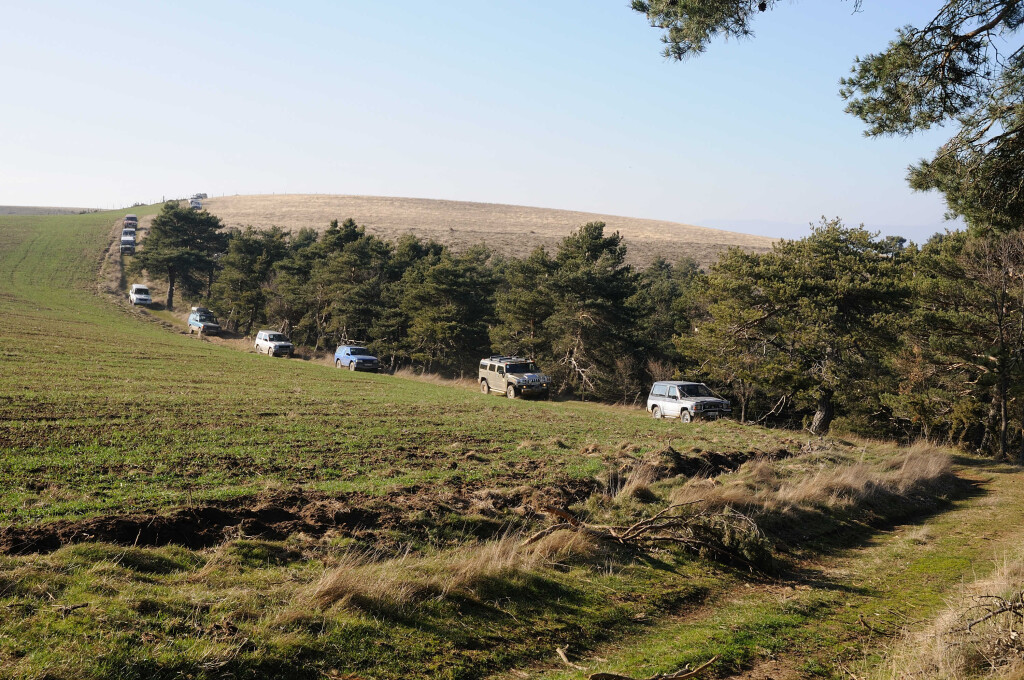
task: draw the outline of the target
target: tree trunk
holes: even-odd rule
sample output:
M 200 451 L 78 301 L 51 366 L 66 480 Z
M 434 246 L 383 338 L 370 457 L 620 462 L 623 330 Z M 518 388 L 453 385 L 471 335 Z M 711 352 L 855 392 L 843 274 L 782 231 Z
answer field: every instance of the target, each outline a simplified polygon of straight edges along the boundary
M 248 319 L 245 328 L 244 335 L 248 337 L 251 332 L 253 326 L 254 326 L 256 317 L 258 313 L 258 307 L 255 305 L 253 305 Z
M 166 299 L 166 308 L 169 310 L 173 310 L 173 302 L 176 278 L 176 272 L 172 269 L 168 269 L 168 291 Z
M 813 418 L 810 430 L 813 434 L 822 435 L 827 432 L 834 417 L 833 390 L 826 388 L 821 388 L 819 391 L 817 409 Z
M 999 444 L 999 459 L 1009 461 L 1008 440 L 1008 415 L 1007 394 L 1008 390 L 1006 373 L 1005 369 L 1001 371 L 998 388 L 999 392 L 999 429 L 1000 433 Z

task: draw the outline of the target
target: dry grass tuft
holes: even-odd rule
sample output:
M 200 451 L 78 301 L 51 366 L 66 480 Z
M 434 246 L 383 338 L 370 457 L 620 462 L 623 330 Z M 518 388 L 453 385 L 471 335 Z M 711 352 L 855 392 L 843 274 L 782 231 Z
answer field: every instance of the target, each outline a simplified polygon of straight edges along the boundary
M 926 678 L 937 680 L 968 680 L 981 677 L 1005 680 L 1019 680 L 1024 677 L 1024 612 L 1006 612 L 976 623 L 1001 603 L 1020 602 L 1024 592 L 1024 554 L 1004 560 L 988 578 L 966 586 L 928 628 L 920 632 L 906 634 L 885 663 L 872 675 L 873 680 L 894 680 L 906 678 Z
M 434 373 L 422 372 L 409 367 L 404 367 L 395 370 L 393 375 L 401 378 L 423 382 L 435 385 L 475 390 L 479 389 L 476 379 L 471 377 L 449 378 Z
M 554 533 L 531 545 L 523 546 L 523 536 L 517 533 L 508 533 L 499 539 L 461 547 L 455 550 L 430 556 L 382 559 L 376 554 L 355 552 L 347 553 L 308 590 L 305 599 L 320 607 L 338 606 L 368 611 L 377 611 L 404 607 L 431 597 L 445 597 L 452 593 L 474 594 L 478 589 L 495 580 L 542 570 L 545 566 L 572 556 L 585 558 L 594 555 L 598 548 L 592 538 L 572 532 L 562 531 Z
M 862 452 L 815 447 L 791 458 L 779 460 L 759 459 L 746 463 L 735 473 L 721 476 L 715 480 L 693 478 L 670 491 L 670 500 L 674 503 L 700 503 L 709 510 L 718 511 L 730 507 L 780 526 L 811 515 L 839 517 L 856 512 L 887 516 L 896 515 L 918 502 L 914 497 L 924 490 L 929 498 L 939 495 L 952 476 L 950 455 L 943 450 L 925 442 L 907 448 L 901 455 L 878 462 L 864 462 Z

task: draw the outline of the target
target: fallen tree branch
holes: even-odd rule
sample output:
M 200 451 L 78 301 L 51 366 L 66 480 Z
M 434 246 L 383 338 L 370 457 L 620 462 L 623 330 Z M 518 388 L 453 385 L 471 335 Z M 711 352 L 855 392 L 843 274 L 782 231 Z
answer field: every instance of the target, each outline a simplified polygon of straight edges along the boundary
M 697 668 L 692 670 L 688 668 L 669 674 L 663 674 L 659 673 L 642 680 L 682 680 L 695 677 L 718 660 L 719 656 L 718 654 Z M 599 672 L 590 675 L 588 680 L 638 680 L 632 677 L 613 673 Z
M 1004 600 L 1001 598 L 996 597 L 1001 603 L 997 608 L 990 610 L 987 614 L 968 623 L 964 631 L 971 632 L 974 626 L 1004 613 L 1013 613 L 1024 618 L 1024 601 L 1013 602 Z
M 61 616 L 65 618 L 71 613 L 76 610 L 84 608 L 90 605 L 87 603 L 80 603 L 82 604 L 70 605 L 54 605 L 54 607 Z
M 754 570 L 759 568 L 723 539 L 721 546 L 717 544 L 724 535 L 742 533 L 756 542 L 762 541 L 762 535 L 755 522 L 745 515 L 730 509 L 720 512 L 701 511 L 689 514 L 680 514 L 673 512 L 683 507 L 702 503 L 703 499 L 681 503 L 671 504 L 652 516 L 640 520 L 628 526 L 596 525 L 582 522 L 563 509 L 543 507 L 542 511 L 564 520 L 537 532 L 523 541 L 522 546 L 530 545 L 560 530 L 577 531 L 598 539 L 633 548 L 649 549 L 659 544 L 674 544 L 716 553 L 730 560 L 734 560 Z
M 585 668 L 572 662 L 569 660 L 566 652 L 566 648 L 556 647 L 556 651 L 558 655 L 565 664 L 570 667 L 577 670 L 586 670 Z

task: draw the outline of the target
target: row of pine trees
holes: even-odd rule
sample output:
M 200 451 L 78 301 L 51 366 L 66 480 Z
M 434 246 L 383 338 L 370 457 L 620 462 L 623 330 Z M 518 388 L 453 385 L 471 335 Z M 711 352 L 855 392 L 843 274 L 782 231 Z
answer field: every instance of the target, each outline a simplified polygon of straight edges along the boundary
M 247 335 L 266 325 L 287 332 L 296 344 L 330 352 L 338 342 L 365 343 L 390 367 L 410 366 L 438 373 L 474 375 L 480 357 L 495 353 L 533 357 L 553 379 L 557 393 L 627 404 L 643 403 L 652 380 L 678 378 L 705 381 L 732 399 L 739 420 L 798 427 L 822 434 L 837 424 L 847 431 L 909 439 L 923 436 L 1003 457 L 1024 460 L 1024 232 L 946 232 L 919 246 L 824 219 L 803 239 L 778 242 L 769 253 L 728 250 L 705 272 L 690 260 L 672 263 L 660 259 L 641 269 L 626 264 L 626 247 L 618 233 L 607 234 L 603 222 L 586 223 L 562 241 L 554 254 L 538 248 L 522 257 L 505 257 L 480 246 L 458 253 L 408 234 L 394 244 L 369 234 L 351 220 L 333 222 L 323 234 L 309 228 L 291 234 L 276 228 L 221 231 L 218 218 L 168 204 L 156 221 L 135 266 L 178 283 L 187 296 L 205 298 L 228 328 Z

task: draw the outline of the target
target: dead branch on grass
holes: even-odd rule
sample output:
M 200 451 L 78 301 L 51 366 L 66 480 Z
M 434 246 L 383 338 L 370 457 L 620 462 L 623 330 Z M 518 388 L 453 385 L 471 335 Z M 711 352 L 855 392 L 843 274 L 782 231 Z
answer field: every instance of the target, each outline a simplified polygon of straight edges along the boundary
M 1024 591 L 1020 591 L 1013 600 L 1007 600 L 998 596 L 983 596 L 993 601 L 992 604 L 984 605 L 979 605 L 971 609 L 981 609 L 987 611 L 984 615 L 969 622 L 964 629 L 958 632 L 971 632 L 973 627 L 1002 614 L 1012 614 L 1019 618 L 1024 619 Z
M 679 671 L 668 674 L 663 674 L 659 673 L 642 680 L 682 680 L 695 677 L 713 664 L 719 658 L 718 654 L 700 666 L 692 670 L 687 667 Z M 589 675 L 589 680 L 638 680 L 629 676 L 613 673 L 607 673 L 602 672 Z
M 671 504 L 652 516 L 640 520 L 628 526 L 597 525 L 582 522 L 564 510 L 543 506 L 542 511 L 564 520 L 541 530 L 524 540 L 522 546 L 530 545 L 557 531 L 564 530 L 577 531 L 601 540 L 628 547 L 646 550 L 665 544 L 674 544 L 693 549 L 710 551 L 741 562 L 752 569 L 757 567 L 735 551 L 708 539 L 708 526 L 719 525 L 723 535 L 729 533 L 744 534 L 756 540 L 763 538 L 760 530 L 752 519 L 729 508 L 723 511 L 700 510 L 694 513 L 682 514 L 674 512 L 684 507 L 703 503 L 702 499 Z
M 574 663 L 570 661 L 567 655 L 567 649 L 562 647 L 556 647 L 556 651 L 558 655 L 565 664 L 570 667 L 576 670 L 585 670 L 584 667 Z

